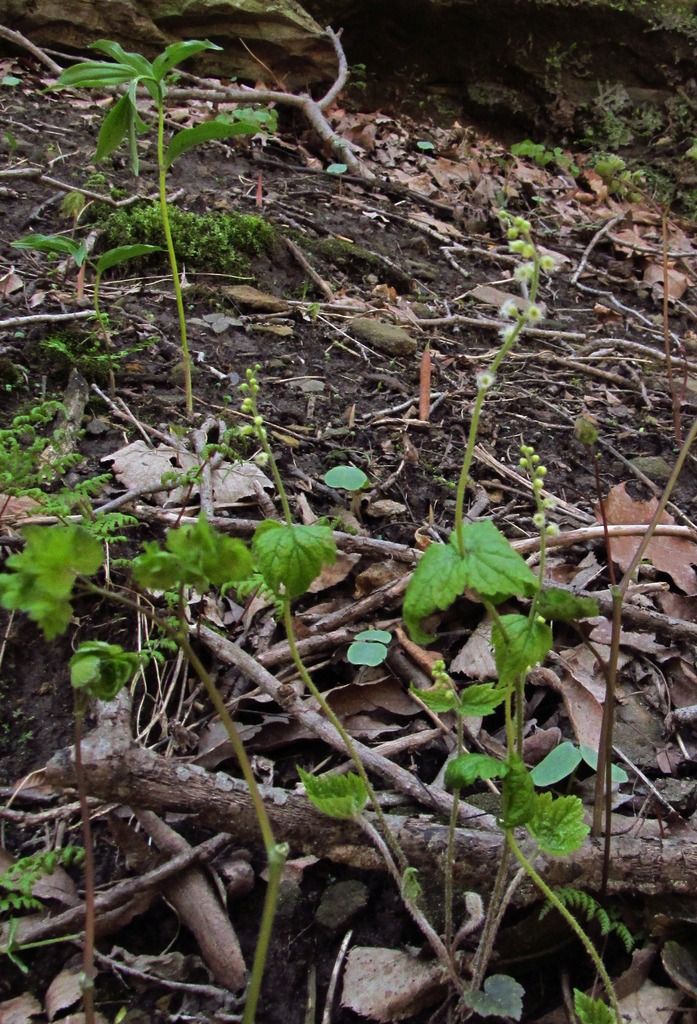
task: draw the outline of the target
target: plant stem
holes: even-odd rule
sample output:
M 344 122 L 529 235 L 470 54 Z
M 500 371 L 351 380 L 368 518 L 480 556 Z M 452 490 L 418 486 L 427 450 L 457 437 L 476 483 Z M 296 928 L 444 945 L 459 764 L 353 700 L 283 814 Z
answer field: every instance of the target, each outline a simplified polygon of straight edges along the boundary
M 268 868 L 267 890 L 263 908 L 258 941 L 249 982 L 242 1024 L 254 1024 L 269 943 L 272 933 L 282 869 L 288 854 L 288 845 L 276 843 L 271 823 L 243 743 L 232 718 L 211 676 L 192 647 L 188 638 L 181 630 L 186 628 L 183 623 L 180 630 L 161 620 L 157 614 L 143 608 L 127 597 L 107 590 L 85 581 L 86 587 L 90 592 L 99 595 L 140 612 L 177 643 L 203 685 L 215 710 L 224 726 L 248 788 L 263 840 Z
M 613 621 L 605 700 L 599 745 L 599 765 L 595 786 L 592 831 L 593 836 L 599 836 L 602 830 L 603 806 L 605 810 L 605 859 L 602 889 L 607 887 L 606 873 L 609 868 L 609 855 L 611 807 L 611 771 L 615 697 L 621 629 L 622 606 L 628 588 L 645 554 L 656 528 L 662 517 L 691 448 L 697 438 L 697 419 L 695 419 L 679 453 L 672 471 L 649 524 L 619 585 L 611 588 L 613 603 Z
M 600 956 L 586 933 L 573 915 L 542 878 L 521 850 L 514 837 L 512 829 L 505 829 L 505 836 L 506 842 L 513 855 L 525 872 L 546 898 L 566 921 L 584 947 L 594 966 L 601 980 L 618 1024 L 622 1019 L 614 987 Z
M 467 444 L 456 492 L 456 504 L 454 518 L 454 532 L 457 539 L 458 551 L 461 557 L 465 556 L 462 532 L 464 517 L 464 500 L 477 437 L 481 412 L 489 389 L 488 385 L 478 389 L 471 418 Z M 494 378 L 503 361 L 512 349 L 523 331 L 527 321 L 521 316 L 508 339 L 497 352 L 487 372 Z M 529 302 L 534 303 L 538 291 L 540 274 L 539 257 L 535 251 L 534 261 L 535 270 L 531 284 Z
M 106 327 L 102 317 L 99 298 L 100 294 L 101 276 L 98 270 L 95 275 L 94 288 L 93 303 L 99 331 L 102 335 L 103 342 L 108 355 L 112 352 L 112 348 L 110 334 Z M 114 396 L 116 388 L 114 370 L 110 356 L 108 370 L 108 379 L 110 394 Z
M 284 865 L 288 855 L 289 849 L 287 844 L 283 843 L 266 850 L 268 868 L 267 887 L 249 983 L 247 989 L 242 1024 L 254 1024 L 270 941 L 273 931 L 273 926 L 278 900 L 280 883 Z
M 405 856 L 388 825 L 383 811 L 378 801 L 374 788 L 367 775 L 365 768 L 349 734 L 338 717 L 312 679 L 298 651 L 289 600 L 283 600 L 283 620 L 289 648 L 294 665 L 303 683 L 321 707 L 323 712 L 341 737 L 358 774 L 366 788 L 371 805 L 382 828 L 390 848 L 402 871 L 406 870 L 407 864 Z
M 84 846 L 84 886 L 85 908 L 83 951 L 83 978 L 81 983 L 85 1024 L 95 1024 L 94 987 L 95 903 L 95 872 L 93 842 L 82 757 L 82 731 L 85 709 L 84 694 L 74 689 L 74 728 L 75 750 L 75 770 Z
M 500 923 L 506 908 L 507 902 L 504 898 L 506 881 L 510 859 L 510 850 L 505 845 L 502 851 L 496 876 L 489 900 L 489 906 L 486 919 L 477 949 L 472 962 L 472 969 L 471 990 L 478 990 L 481 985 L 489 962 Z
M 450 977 L 458 992 L 463 992 L 462 981 L 458 975 L 450 952 L 418 906 L 405 892 L 400 871 L 387 845 L 378 831 L 367 818 L 361 815 L 356 820 L 360 827 L 365 831 L 381 854 L 389 871 L 395 882 L 407 909 L 432 948 L 438 959 L 447 970 Z
M 178 316 L 182 357 L 186 410 L 186 416 L 190 419 L 193 415 L 192 369 L 188 342 L 186 318 L 181 285 L 171 229 L 166 190 L 166 180 L 167 170 L 164 153 L 164 100 L 160 94 L 157 101 L 158 114 L 157 135 L 157 149 L 159 192 L 159 202 L 162 224 L 170 266 Z

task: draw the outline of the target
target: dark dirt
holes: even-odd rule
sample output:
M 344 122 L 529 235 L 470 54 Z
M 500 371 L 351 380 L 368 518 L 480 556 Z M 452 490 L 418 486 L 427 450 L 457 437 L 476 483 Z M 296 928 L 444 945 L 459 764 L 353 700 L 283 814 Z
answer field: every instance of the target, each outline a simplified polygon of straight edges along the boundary
M 419 194 L 398 181 L 398 173 L 428 176 L 431 158 L 413 150 L 424 127 L 388 121 L 371 165 L 384 178 L 378 185 L 319 173 L 306 163 L 325 158 L 305 129 L 286 122 L 276 142 L 209 146 L 177 164 L 169 184 L 182 210 L 261 213 L 280 236 L 273 251 L 253 261 L 248 282 L 262 291 L 294 302 L 282 316 L 255 313 L 231 300 L 224 288 L 242 282 L 186 270 L 197 417 L 214 413 L 232 421 L 240 403 L 236 385 L 248 365 L 261 363 L 261 405 L 294 503 L 301 495 L 315 515 L 333 514 L 340 497 L 320 481 L 331 466 L 348 462 L 365 469 L 374 491 L 363 501 L 362 526 L 369 536 L 414 545 L 417 531 L 446 536 L 452 522 L 454 493 L 478 371 L 485 368 L 496 347 L 496 333 L 482 322 L 496 310 L 468 300 L 465 293 L 483 283 L 516 293 L 505 241 L 494 210 L 506 195 L 509 208 L 532 218 L 536 240 L 570 261 L 544 289 L 549 337 L 525 336 L 514 359 L 504 366 L 485 410 L 479 442 L 506 467 L 516 470 L 521 442 L 534 445 L 548 468 L 547 489 L 574 508 L 556 515 L 563 531 L 591 520 L 596 498 L 591 459 L 574 438 L 573 422 L 583 411 L 597 416 L 603 445 L 599 466 L 603 489 L 627 479 L 634 497 L 650 496 L 623 461 L 642 455 L 676 457 L 664 368 L 615 343 L 618 337 L 661 351 L 660 306 L 641 279 L 642 256 L 599 241 L 583 280 L 646 319 L 609 309 L 608 298 L 578 291 L 569 279 L 604 217 L 591 204 L 565 219 L 565 203 L 574 204 L 575 183 L 549 173 L 524 182 L 494 141 L 454 135 L 444 150 L 478 167 L 473 179 Z M 423 945 L 386 877 L 318 863 L 286 884 L 259 1018 L 267 1024 L 301 1024 L 312 1000 L 321 1009 L 344 931 L 334 934 L 315 921 L 316 906 L 333 881 L 357 877 L 369 887 L 368 903 L 351 922 L 354 943 L 398 948 Z M 72 715 L 65 657 L 85 636 L 136 645 L 136 625 L 103 606 L 82 602 L 69 638 L 47 645 L 20 615 L 4 619 L 0 692 L 0 780 L 5 792 L 71 741 Z M 164 267 L 152 264 L 109 276 L 102 290 L 117 349 L 155 339 L 116 369 L 117 393 L 140 422 L 155 427 L 186 430 L 173 298 Z M 40 91 L 39 81 L 27 73 L 22 86 L 2 92 L 3 127 L 15 141 L 2 155 L 6 166 L 40 166 L 60 180 L 83 187 L 90 172 L 101 107 Z M 13 251 L 8 243 L 26 233 L 70 230 L 59 210 L 64 194 L 43 183 L 13 181 L 1 193 L 0 274 L 14 268 L 24 285 L 2 299 L 0 318 L 78 310 L 73 269 L 58 271 L 44 255 Z M 530 912 L 516 912 L 502 936 L 499 968 L 517 975 L 526 987 L 526 1020 L 556 1005 L 562 960 L 579 988 L 591 980 L 574 946 L 540 929 Z M 5 384 L 1 399 L 2 421 L 44 397 L 63 395 L 71 367 L 50 361 L 41 343 L 56 332 L 49 323 L 0 329 L 0 348 Z M 107 1018 L 128 1005 L 127 1021 L 224 1020 L 204 998 L 102 976 L 97 984 Z M 511 539 L 532 535 L 530 492 L 506 472 L 478 460 L 473 472 L 486 512 Z M 68 484 L 105 470 L 100 459 L 140 436 L 92 393 L 78 444 L 84 462 L 66 478 Z M 142 918 L 102 942 L 156 955 L 171 943 L 187 955 L 197 950 L 163 901 Z M 294 763 L 318 763 L 327 753 L 319 743 L 256 745 L 253 735 L 248 746 L 277 785 L 293 786 Z M 368 315 L 401 324 L 417 342 L 415 354 L 390 356 L 364 345 L 352 334 L 351 317 Z M 13 968 L 0 970 L 0 1000 L 31 990 L 41 998 L 53 976 L 74 954 L 57 947 L 32 959 L 28 980 Z M 439 647 L 448 663 L 479 618 L 477 608 L 465 602 L 440 622 Z M 105 820 L 96 821 L 100 882 L 114 881 L 128 871 Z M 253 953 L 263 886 L 235 903 L 233 917 L 248 959 Z M 433 394 L 441 396 L 428 424 L 417 423 L 420 352 L 428 341 L 433 357 Z M 3 843 L 12 852 L 28 852 L 57 838 L 7 820 Z M 109 185 L 152 195 L 147 165 L 135 183 L 119 155 L 101 168 Z M 558 725 L 572 735 L 556 695 L 537 689 L 532 710 L 540 727 Z M 673 498 L 688 522 L 697 518 L 697 474 L 691 458 Z M 342 649 L 316 673 L 317 683 L 335 686 L 356 676 Z M 439 772 L 445 750 L 435 748 L 397 759 L 430 780 Z M 336 296 L 329 303 L 280 240 L 290 235 Z M 687 339 L 695 320 L 689 293 L 671 311 L 670 330 Z M 199 697 L 184 731 L 195 751 L 209 712 Z M 319 242 L 345 239 L 374 255 L 328 258 Z M 149 698 L 138 683 L 139 729 L 163 697 L 149 678 Z M 203 316 L 224 312 L 234 322 L 218 335 L 201 324 Z M 281 635 L 264 619 L 253 642 L 268 645 Z M 585 545 L 565 553 L 569 578 L 589 549 Z M 603 357 L 568 366 L 592 340 Z M 159 724 L 145 741 L 172 751 Z M 520 953 L 518 935 L 539 932 L 539 941 Z M 112 557 L 129 558 L 136 547 L 133 539 L 112 551 Z M 331 597 L 340 603 L 352 600 L 349 579 Z M 628 958 L 612 945 L 608 961 L 619 970 Z M 690 390 L 682 407 L 686 425 L 696 412 Z M 362 1018 L 336 1009 L 334 1024 L 349 1024 Z M 480 326 L 447 320 L 454 313 L 481 320 Z M 260 519 L 264 512 L 251 503 L 239 515 Z M 165 685 L 188 688 L 168 667 Z M 399 503 L 388 511 L 370 504 L 377 497 Z M 306 611 L 327 597 L 322 593 L 299 604 Z M 161 536 L 161 530 L 142 526 L 139 537 Z M 99 499 L 121 493 L 115 480 Z M 207 980 L 199 966 L 185 980 Z M 258 181 L 264 196 L 261 210 L 255 203 Z M 259 721 L 259 709 L 249 709 L 247 722 Z M 565 332 L 581 332 L 586 341 L 565 338 Z M 9 523 L 1 540 L 18 537 Z M 398 719 L 399 736 L 413 727 Z M 175 721 L 178 697 L 167 710 Z M 443 317 L 436 327 L 418 322 Z M 289 327 L 283 336 L 268 327 Z

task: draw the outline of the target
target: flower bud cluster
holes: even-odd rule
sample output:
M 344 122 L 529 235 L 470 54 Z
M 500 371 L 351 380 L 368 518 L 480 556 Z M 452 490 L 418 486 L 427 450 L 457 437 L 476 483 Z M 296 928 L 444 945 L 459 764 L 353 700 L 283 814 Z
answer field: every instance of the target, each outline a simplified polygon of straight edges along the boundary
M 528 445 L 522 445 L 519 464 L 530 478 L 534 497 L 537 510 L 532 518 L 533 523 L 537 530 L 545 532 L 547 536 L 556 536 L 559 531 L 557 524 L 548 524 L 546 512 L 555 507 L 555 499 L 550 496 L 542 496 L 547 469 L 541 462 L 540 457 L 535 451 L 533 447 Z
M 441 690 L 452 690 L 454 687 L 453 681 L 446 671 L 445 667 L 445 663 L 442 659 L 438 659 L 431 667 L 431 672 L 434 683 L 434 688 Z
M 261 367 L 259 363 L 252 368 L 248 368 L 245 372 L 245 380 L 239 387 L 240 392 L 244 395 L 241 405 L 241 411 L 251 417 L 251 423 L 242 427 L 240 433 L 244 436 L 254 434 L 261 443 L 265 443 L 267 439 L 267 433 L 264 423 L 263 417 L 259 414 L 257 404 L 257 396 L 260 389 L 257 375 Z

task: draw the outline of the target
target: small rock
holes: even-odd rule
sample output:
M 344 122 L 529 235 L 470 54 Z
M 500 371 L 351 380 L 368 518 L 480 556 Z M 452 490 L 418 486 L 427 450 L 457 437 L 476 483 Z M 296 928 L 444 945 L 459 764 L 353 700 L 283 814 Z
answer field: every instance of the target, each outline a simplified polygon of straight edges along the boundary
M 243 308 L 256 312 L 264 312 L 271 313 L 288 311 L 289 307 L 287 302 L 272 295 L 263 292 L 249 285 L 241 285 L 239 286 L 228 286 L 222 289 L 224 295 L 232 300 Z
M 631 465 L 651 480 L 657 483 L 665 483 L 669 478 L 673 469 L 664 458 L 660 456 L 638 456 L 630 460 Z
M 416 341 L 402 328 L 395 325 L 376 320 L 365 318 L 357 318 L 350 322 L 349 329 L 359 340 L 379 350 L 392 355 L 412 355 L 416 350 Z
M 337 932 L 345 929 L 351 919 L 367 905 L 369 894 L 367 886 L 358 880 L 349 880 L 331 885 L 325 890 L 316 913 L 316 922 L 331 931 Z

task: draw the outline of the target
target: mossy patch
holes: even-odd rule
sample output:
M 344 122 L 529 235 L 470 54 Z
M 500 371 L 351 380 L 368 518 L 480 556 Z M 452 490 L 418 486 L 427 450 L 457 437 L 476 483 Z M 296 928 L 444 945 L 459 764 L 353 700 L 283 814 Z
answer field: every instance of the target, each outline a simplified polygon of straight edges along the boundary
M 169 211 L 174 246 L 178 261 L 188 269 L 238 275 L 248 273 L 251 258 L 270 251 L 275 241 L 275 233 L 272 227 L 260 216 L 231 213 L 214 213 L 198 214 L 171 207 Z M 138 203 L 133 206 L 109 213 L 102 223 L 104 248 L 138 243 L 165 246 L 165 241 L 158 204 Z

